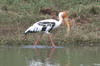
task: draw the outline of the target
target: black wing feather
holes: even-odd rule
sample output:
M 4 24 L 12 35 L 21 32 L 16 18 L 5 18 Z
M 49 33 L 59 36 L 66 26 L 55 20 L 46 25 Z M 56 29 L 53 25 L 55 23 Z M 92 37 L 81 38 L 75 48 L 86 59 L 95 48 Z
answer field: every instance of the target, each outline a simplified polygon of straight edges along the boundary
M 53 28 L 55 26 L 55 22 L 39 22 L 38 25 L 43 26 L 42 30 L 40 31 L 45 31 L 48 26 L 50 26 L 51 27 L 49 31 L 50 32 Z

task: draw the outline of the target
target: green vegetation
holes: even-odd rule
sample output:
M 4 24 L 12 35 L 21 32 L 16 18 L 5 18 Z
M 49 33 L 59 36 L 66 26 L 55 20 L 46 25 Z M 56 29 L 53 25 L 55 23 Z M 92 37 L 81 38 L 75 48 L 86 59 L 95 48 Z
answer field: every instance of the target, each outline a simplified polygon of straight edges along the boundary
M 40 12 L 40 9 L 45 8 L 51 8 L 56 11 L 60 12 L 61 11 L 67 11 L 68 13 L 70 22 L 72 26 L 71 29 L 71 31 L 68 36 L 67 32 L 67 28 L 66 30 L 65 26 L 62 26 L 57 29 L 53 31 L 52 32 L 55 43 L 55 44 L 59 45 L 57 44 L 65 45 L 69 44 L 76 45 L 84 44 L 85 45 L 89 44 L 91 45 L 95 45 L 100 43 L 100 0 L 0 0 L 0 44 L 3 45 L 12 45 L 28 44 L 28 45 L 33 43 L 37 36 L 37 34 L 31 34 L 24 36 L 24 32 L 29 26 L 33 24 L 37 21 L 43 19 L 51 18 L 53 17 L 49 15 L 45 15 Z M 47 40 L 47 36 L 44 36 L 43 40 L 40 41 L 41 44 L 49 44 L 49 40 Z

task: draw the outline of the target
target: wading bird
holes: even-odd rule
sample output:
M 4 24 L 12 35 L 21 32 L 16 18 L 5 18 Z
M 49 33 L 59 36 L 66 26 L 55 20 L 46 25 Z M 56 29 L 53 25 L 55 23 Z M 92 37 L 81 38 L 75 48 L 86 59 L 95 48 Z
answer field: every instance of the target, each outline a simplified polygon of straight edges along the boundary
M 42 32 L 43 34 L 39 35 L 38 39 L 36 40 L 34 45 L 35 47 L 38 43 L 38 42 L 42 36 L 44 33 L 47 34 L 48 34 L 50 40 L 53 47 L 55 47 L 55 45 L 51 37 L 50 32 L 52 30 L 60 26 L 62 22 L 63 23 L 64 22 L 65 23 L 67 27 L 67 31 L 70 31 L 70 24 L 67 17 L 67 13 L 65 12 L 60 12 L 58 16 L 59 17 L 59 21 L 52 19 L 48 19 L 39 21 L 34 24 L 28 28 L 25 32 L 25 34 L 32 33 Z

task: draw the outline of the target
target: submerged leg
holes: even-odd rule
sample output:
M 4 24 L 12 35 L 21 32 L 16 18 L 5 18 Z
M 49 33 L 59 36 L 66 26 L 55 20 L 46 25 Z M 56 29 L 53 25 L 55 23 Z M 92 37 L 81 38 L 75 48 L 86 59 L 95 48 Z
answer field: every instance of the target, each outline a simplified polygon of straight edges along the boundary
M 55 49 L 56 48 L 51 48 L 49 59 L 51 57 Z
M 51 42 L 53 47 L 55 47 L 55 45 L 52 39 L 50 33 L 49 36 L 50 42 Z
M 42 33 L 41 35 L 39 35 L 37 40 L 35 42 L 34 46 L 36 46 L 43 35 Z

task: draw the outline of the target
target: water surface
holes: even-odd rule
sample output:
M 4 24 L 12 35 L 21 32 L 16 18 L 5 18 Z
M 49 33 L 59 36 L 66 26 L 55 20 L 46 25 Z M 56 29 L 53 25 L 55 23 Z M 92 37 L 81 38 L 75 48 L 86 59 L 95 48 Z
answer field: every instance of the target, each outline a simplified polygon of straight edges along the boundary
M 1 46 L 0 49 L 0 66 L 100 66 L 100 47 L 90 47 L 86 46 L 82 47 L 84 46 L 80 47 L 79 46 L 77 47 L 66 47 L 58 46 L 55 48 L 50 47 L 52 46 L 43 46 L 39 45 L 41 46 L 37 46 L 37 48 L 33 46 L 27 46 L 13 47 Z

